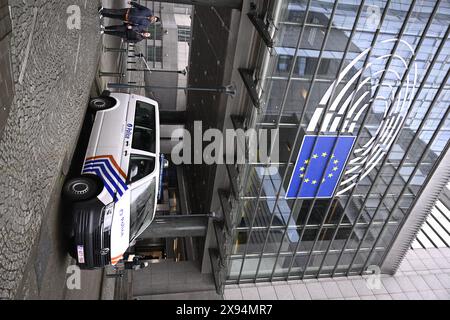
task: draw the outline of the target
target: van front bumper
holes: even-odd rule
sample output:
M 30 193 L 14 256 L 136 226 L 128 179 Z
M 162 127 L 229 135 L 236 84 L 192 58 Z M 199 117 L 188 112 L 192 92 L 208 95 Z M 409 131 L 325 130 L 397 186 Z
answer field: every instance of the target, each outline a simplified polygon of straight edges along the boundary
M 103 217 L 104 205 L 96 198 L 86 202 L 75 203 L 73 208 L 74 216 L 74 254 L 75 254 L 78 266 L 83 269 L 90 269 L 101 268 L 110 264 L 110 231 L 104 231 L 103 224 Z

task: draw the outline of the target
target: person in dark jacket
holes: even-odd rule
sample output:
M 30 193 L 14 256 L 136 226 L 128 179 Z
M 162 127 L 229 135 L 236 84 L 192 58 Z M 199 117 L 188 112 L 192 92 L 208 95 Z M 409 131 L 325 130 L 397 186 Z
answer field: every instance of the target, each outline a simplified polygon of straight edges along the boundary
M 158 16 L 154 16 L 152 10 L 134 1 L 127 2 L 132 6 L 130 8 L 114 9 L 109 9 L 101 7 L 99 10 L 99 14 L 102 16 L 114 19 L 118 19 L 128 24 L 137 26 L 146 27 L 161 20 Z
M 151 34 L 143 29 L 142 27 L 129 25 L 124 24 L 124 25 L 109 26 L 105 28 L 104 33 L 109 35 L 116 36 L 123 38 L 127 42 L 135 43 L 150 38 Z

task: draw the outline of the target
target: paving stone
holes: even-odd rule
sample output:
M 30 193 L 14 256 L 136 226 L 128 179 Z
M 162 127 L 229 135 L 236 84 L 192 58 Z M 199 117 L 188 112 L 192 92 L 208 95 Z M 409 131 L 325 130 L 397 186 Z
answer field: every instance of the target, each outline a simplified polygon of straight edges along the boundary
M 367 295 L 373 295 L 373 291 L 368 288 L 367 283 L 365 279 L 355 279 L 357 280 L 352 280 L 353 287 L 355 288 L 358 294 L 358 295 L 362 296 Z
M 418 293 L 420 292 L 414 291 L 410 292 L 407 292 L 405 293 L 409 300 L 423 300 L 423 297 Z
M 404 293 L 393 293 L 389 295 L 391 296 L 393 300 L 409 300 L 406 294 Z
M 396 277 L 395 279 L 398 284 L 402 290 L 403 292 L 407 292 L 416 291 L 416 289 L 415 287 L 408 277 L 404 276 L 400 277 Z
M 343 296 L 343 297 L 348 298 L 358 296 L 358 294 L 354 287 L 353 286 L 351 281 L 349 280 L 345 280 L 347 281 L 341 281 L 337 283 L 340 290 Z
M 419 291 L 420 294 L 424 300 L 437 300 L 437 297 L 435 293 L 431 290 L 426 290 L 422 291 Z
M 225 289 L 224 296 L 225 300 L 242 300 L 243 298 L 242 296 L 241 289 Z
M 423 259 L 422 262 L 427 268 L 428 270 L 439 269 L 439 267 L 436 263 L 433 258 L 429 258 L 431 259 Z
M 278 298 L 278 300 L 294 300 L 294 296 L 291 290 L 289 285 L 280 285 L 278 286 L 274 286 L 275 291 Z
M 439 300 L 450 300 L 450 294 L 447 290 L 443 289 L 444 290 L 435 290 L 433 291 L 435 295 L 436 295 Z
M 336 298 L 341 299 L 339 298 L 343 298 L 343 296 L 339 289 L 339 288 L 336 282 L 328 281 L 330 282 L 323 282 L 321 283 L 323 288 L 325 292 L 327 297 L 331 299 Z
M 375 295 L 366 295 L 364 296 L 360 296 L 360 299 L 363 300 L 376 300 L 376 299 Z
M 442 285 L 438 279 L 434 274 L 432 274 L 423 276 L 422 277 L 430 288 L 434 290 L 441 290 L 445 289 Z
M 378 294 L 380 295 L 375 295 L 376 299 L 379 300 L 392 300 L 392 299 L 391 295 L 387 294 Z
M 310 295 L 313 300 L 324 299 L 328 298 L 327 297 L 326 294 L 321 285 L 321 283 L 317 282 L 313 282 L 309 283 L 306 283 L 306 286 Z
M 276 300 L 278 299 L 275 291 L 273 286 L 266 286 L 264 287 L 258 287 L 258 292 L 261 299 L 262 300 Z
M 450 289 L 450 274 L 443 273 L 441 274 L 437 274 L 436 276 L 440 282 L 443 287 L 447 289 Z
M 293 293 L 295 299 L 298 300 L 311 300 L 311 297 L 305 284 L 301 283 L 301 284 L 290 285 L 292 293 Z
M 418 291 L 432 290 L 430 288 L 422 277 L 423 276 L 418 275 L 416 276 L 410 276 L 408 277 Z
M 245 288 L 241 288 L 241 292 L 243 300 L 260 300 L 260 295 L 259 297 L 258 289 L 255 287 L 247 287 Z

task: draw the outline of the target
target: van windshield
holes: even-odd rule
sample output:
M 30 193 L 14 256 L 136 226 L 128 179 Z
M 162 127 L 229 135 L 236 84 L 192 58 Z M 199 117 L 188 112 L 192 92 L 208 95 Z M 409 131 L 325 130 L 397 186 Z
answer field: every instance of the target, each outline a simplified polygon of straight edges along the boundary
M 136 101 L 136 106 L 133 139 L 132 144 L 132 148 L 148 152 L 155 153 L 156 145 L 156 136 L 155 132 L 156 128 L 155 117 L 155 108 L 153 105 L 140 101 Z
M 134 239 L 138 234 L 139 230 L 145 225 L 149 223 L 153 218 L 155 210 L 156 181 L 156 179 L 154 176 L 149 182 L 142 185 L 136 188 L 131 191 L 131 199 L 130 222 L 130 239 Z

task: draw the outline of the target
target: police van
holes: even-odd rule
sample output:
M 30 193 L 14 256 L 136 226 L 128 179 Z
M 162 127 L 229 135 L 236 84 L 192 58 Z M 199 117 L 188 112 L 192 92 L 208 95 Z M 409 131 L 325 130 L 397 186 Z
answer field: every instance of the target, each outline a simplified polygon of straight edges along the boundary
M 101 96 L 90 100 L 89 107 L 96 113 L 87 148 L 81 173 L 65 182 L 62 192 L 64 197 L 71 202 L 70 237 L 70 254 L 76 259 L 79 266 L 85 269 L 100 268 L 110 264 L 115 265 L 123 259 L 123 255 L 130 245 L 150 224 L 154 218 L 156 209 L 160 177 L 159 114 L 157 102 L 146 97 L 130 94 L 105 92 Z

